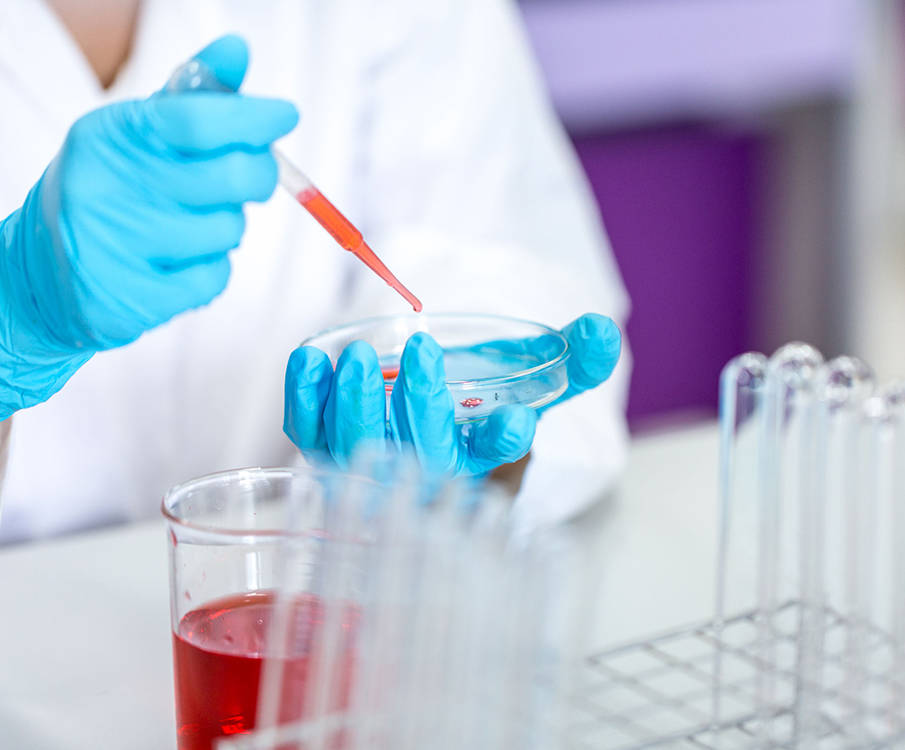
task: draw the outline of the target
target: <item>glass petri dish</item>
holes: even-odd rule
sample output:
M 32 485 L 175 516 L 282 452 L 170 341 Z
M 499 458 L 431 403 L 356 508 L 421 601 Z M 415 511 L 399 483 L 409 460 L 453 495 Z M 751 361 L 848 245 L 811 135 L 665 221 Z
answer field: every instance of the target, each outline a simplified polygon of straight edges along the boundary
M 501 316 L 459 313 L 423 313 L 376 317 L 329 329 L 308 338 L 302 343 L 323 350 L 335 365 L 345 347 L 357 339 L 369 343 L 377 353 L 386 384 L 387 397 L 389 401 L 406 341 L 416 332 L 429 333 L 443 349 L 447 383 L 455 404 L 455 418 L 458 423 L 474 422 L 485 418 L 500 405 L 517 404 L 538 408 L 551 403 L 565 392 L 567 385 L 568 342 L 559 331 L 538 323 Z

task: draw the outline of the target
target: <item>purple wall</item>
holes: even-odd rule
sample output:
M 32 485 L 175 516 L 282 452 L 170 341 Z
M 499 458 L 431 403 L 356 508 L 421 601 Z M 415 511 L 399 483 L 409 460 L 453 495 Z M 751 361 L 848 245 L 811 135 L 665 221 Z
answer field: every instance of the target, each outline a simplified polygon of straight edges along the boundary
M 716 412 L 719 369 L 732 357 L 750 346 L 748 270 L 758 234 L 757 172 L 764 143 L 756 136 L 726 132 L 705 127 L 687 126 L 579 137 L 574 142 L 597 198 L 634 307 L 627 331 L 635 360 L 628 414 L 634 428 L 645 418 L 680 411 Z

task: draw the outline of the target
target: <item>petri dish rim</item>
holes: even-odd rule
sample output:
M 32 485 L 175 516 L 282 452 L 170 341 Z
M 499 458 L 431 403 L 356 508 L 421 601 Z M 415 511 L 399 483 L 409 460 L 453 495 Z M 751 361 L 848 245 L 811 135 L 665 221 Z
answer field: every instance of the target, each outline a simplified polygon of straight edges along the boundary
M 539 334 L 547 334 L 555 336 L 562 346 L 562 351 L 555 357 L 533 367 L 500 376 L 470 379 L 446 380 L 447 384 L 457 386 L 464 390 L 476 390 L 482 387 L 491 387 L 538 374 L 546 370 L 562 365 L 570 356 L 570 347 L 568 341 L 561 332 L 549 326 L 522 318 L 500 315 L 477 313 L 404 313 L 378 316 L 361 319 L 353 322 L 330 327 L 304 339 L 299 346 L 310 346 L 318 339 L 347 329 L 401 319 L 463 319 L 497 321 L 503 321 L 507 323 L 515 323 L 535 328 Z

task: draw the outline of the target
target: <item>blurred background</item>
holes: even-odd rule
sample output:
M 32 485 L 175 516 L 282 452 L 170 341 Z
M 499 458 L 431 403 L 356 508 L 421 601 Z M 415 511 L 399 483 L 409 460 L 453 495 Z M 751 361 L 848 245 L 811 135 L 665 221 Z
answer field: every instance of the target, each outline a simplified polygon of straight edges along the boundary
M 812 343 L 829 356 L 845 353 L 864 357 L 882 377 L 905 376 L 905 254 L 903 74 L 904 3 L 896 0 L 524 0 L 519 4 L 554 104 L 571 136 L 595 194 L 632 301 L 628 335 L 635 360 L 628 416 L 633 430 L 715 415 L 719 369 L 733 356 L 750 348 L 767 352 L 794 338 Z

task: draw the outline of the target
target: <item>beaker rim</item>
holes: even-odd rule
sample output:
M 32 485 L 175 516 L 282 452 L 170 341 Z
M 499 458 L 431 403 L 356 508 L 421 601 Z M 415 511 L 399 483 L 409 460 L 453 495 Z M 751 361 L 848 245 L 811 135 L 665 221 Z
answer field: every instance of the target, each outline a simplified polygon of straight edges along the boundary
M 242 537 L 267 538 L 310 536 L 316 532 L 309 528 L 302 529 L 278 528 L 238 528 L 197 522 L 178 514 L 173 507 L 177 499 L 193 489 L 200 489 L 206 485 L 222 483 L 232 478 L 270 478 L 289 477 L 324 479 L 340 477 L 339 472 L 328 468 L 272 466 L 252 466 L 218 471 L 196 477 L 174 485 L 164 493 L 161 503 L 161 512 L 167 522 L 174 526 L 211 536 L 235 538 Z M 343 473 L 340 478 L 344 482 L 364 486 L 372 486 L 376 484 L 374 480 L 362 475 L 347 473 Z

